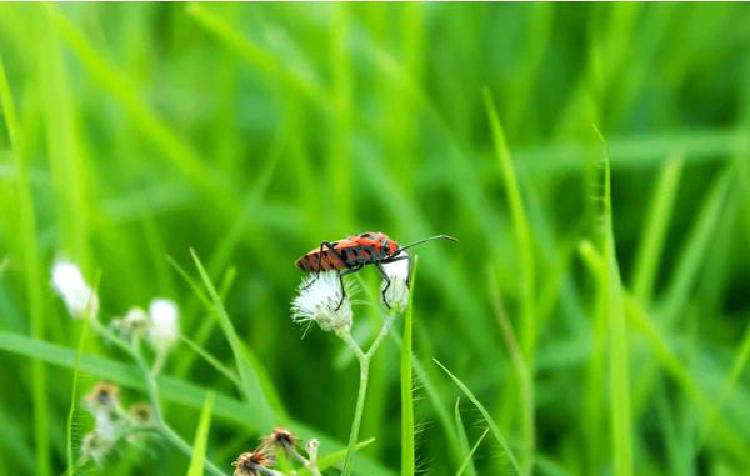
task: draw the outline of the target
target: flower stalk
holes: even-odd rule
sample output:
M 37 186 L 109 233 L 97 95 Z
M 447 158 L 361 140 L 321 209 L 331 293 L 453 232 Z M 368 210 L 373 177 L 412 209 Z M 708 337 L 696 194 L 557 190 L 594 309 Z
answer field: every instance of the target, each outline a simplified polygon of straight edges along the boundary
M 365 353 L 348 331 L 337 333 L 347 346 L 356 355 L 359 365 L 360 375 L 357 400 L 346 453 L 343 470 L 343 476 L 348 476 L 351 472 L 351 465 L 354 452 L 359 435 L 363 413 L 369 377 L 369 368 L 372 357 L 390 330 L 395 319 L 394 314 L 388 314 L 385 319 L 378 334 L 368 350 Z

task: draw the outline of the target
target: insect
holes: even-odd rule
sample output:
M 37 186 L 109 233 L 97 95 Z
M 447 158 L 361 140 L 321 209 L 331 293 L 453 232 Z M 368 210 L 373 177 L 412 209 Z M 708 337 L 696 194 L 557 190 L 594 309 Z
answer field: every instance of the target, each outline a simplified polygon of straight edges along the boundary
M 296 266 L 302 270 L 316 273 L 316 280 L 321 272 L 335 270 L 338 274 L 342 297 L 336 309 L 340 308 L 345 296 L 345 291 L 343 283 L 343 276 L 359 271 L 366 265 L 371 264 L 377 268 L 386 283 L 381 292 L 385 306 L 390 307 L 384 295 L 392 282 L 381 265 L 410 258 L 404 251 L 409 248 L 433 240 L 443 239 L 453 241 L 459 241 L 455 238 L 447 235 L 438 235 L 423 239 L 402 247 L 387 235 L 381 232 L 366 232 L 357 235 L 353 235 L 337 241 L 324 241 L 317 247 L 295 261 Z

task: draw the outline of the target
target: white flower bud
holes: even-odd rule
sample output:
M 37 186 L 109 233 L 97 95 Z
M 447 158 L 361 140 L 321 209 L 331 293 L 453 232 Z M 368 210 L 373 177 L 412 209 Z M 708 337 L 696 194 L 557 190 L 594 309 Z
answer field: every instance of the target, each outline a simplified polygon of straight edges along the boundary
M 168 350 L 176 343 L 179 338 L 179 322 L 178 324 L 179 312 L 177 306 L 173 301 L 164 299 L 156 299 L 151 302 L 149 309 L 149 323 L 148 330 L 150 343 L 157 352 L 164 352 Z
M 296 322 L 304 322 L 315 321 L 323 331 L 348 331 L 351 326 L 353 314 L 350 301 L 348 296 L 353 292 L 353 286 L 346 285 L 346 296 L 342 296 L 342 292 L 338 274 L 334 271 L 325 271 L 318 275 L 312 274 L 304 278 L 301 282 L 297 296 L 293 299 L 291 307 L 292 317 Z
M 400 254 L 406 258 L 381 265 L 390 280 L 390 286 L 384 279 L 380 290 L 386 290 L 381 294 L 386 304 L 394 314 L 400 314 L 404 312 L 408 306 L 409 300 L 410 258 L 405 251 Z
M 65 260 L 59 260 L 54 263 L 52 271 L 52 285 L 55 290 L 63 300 L 69 313 L 74 318 L 78 319 L 88 316 L 95 319 L 99 310 L 99 302 L 98 297 L 91 287 L 87 284 L 83 276 L 79 267 L 73 263 Z
M 127 312 L 125 316 L 112 322 L 111 325 L 124 337 L 128 338 L 134 335 L 143 335 L 148 327 L 149 316 L 144 310 L 139 307 L 133 307 Z

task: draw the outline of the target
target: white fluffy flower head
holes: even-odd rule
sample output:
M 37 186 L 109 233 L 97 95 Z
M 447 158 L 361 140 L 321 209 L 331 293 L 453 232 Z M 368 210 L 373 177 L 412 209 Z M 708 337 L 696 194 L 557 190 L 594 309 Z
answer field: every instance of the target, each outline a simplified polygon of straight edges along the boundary
M 348 283 L 345 287 L 347 296 L 342 296 L 341 286 L 337 272 L 333 271 L 326 271 L 319 274 L 312 274 L 305 277 L 301 282 L 298 293 L 293 300 L 291 305 L 292 317 L 296 322 L 306 322 L 315 321 L 323 331 L 348 331 L 352 323 L 352 311 L 349 296 L 354 292 L 354 287 Z
M 144 335 L 149 325 L 149 316 L 141 307 L 132 307 L 122 318 L 115 320 L 111 323 L 112 327 L 116 329 L 120 334 L 126 338 L 138 335 Z
M 149 323 L 148 330 L 150 343 L 156 351 L 163 352 L 171 348 L 177 341 L 179 337 L 179 313 L 177 305 L 172 300 L 162 299 L 156 299 L 151 302 L 149 309 Z
M 383 268 L 390 281 L 390 286 L 386 289 L 387 282 L 384 279 L 381 289 L 385 289 L 383 295 L 385 302 L 395 314 L 401 314 L 406 310 L 409 301 L 410 259 L 409 255 L 404 251 L 400 254 L 404 259 L 383 264 Z
M 99 301 L 97 295 L 85 280 L 79 267 L 75 264 L 66 260 L 59 260 L 54 263 L 52 270 L 52 286 L 58 294 L 63 300 L 71 316 L 77 319 L 83 318 L 85 316 L 96 318 L 99 310 Z

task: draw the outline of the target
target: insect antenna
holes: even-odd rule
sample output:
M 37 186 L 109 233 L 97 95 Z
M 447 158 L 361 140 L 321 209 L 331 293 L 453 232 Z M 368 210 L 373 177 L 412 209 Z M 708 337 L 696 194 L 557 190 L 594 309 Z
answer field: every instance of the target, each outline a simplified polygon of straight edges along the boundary
M 458 242 L 457 238 L 447 235 L 434 235 L 436 236 L 429 237 L 409 244 L 400 248 L 399 251 L 402 251 L 410 248 L 430 241 L 437 240 L 447 240 L 451 241 Z

